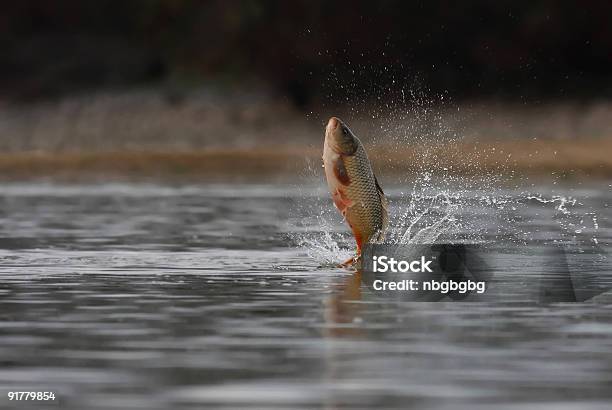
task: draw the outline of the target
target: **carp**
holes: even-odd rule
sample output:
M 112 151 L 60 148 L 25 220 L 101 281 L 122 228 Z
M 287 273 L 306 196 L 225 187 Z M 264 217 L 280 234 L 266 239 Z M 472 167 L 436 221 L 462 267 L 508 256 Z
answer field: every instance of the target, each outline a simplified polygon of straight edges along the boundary
M 325 138 L 323 154 L 323 164 L 328 185 L 334 204 L 350 227 L 356 242 L 356 256 L 344 262 L 341 266 L 347 266 L 358 262 L 361 254 L 362 247 L 370 241 L 380 241 L 384 239 L 384 235 L 388 222 L 388 201 L 375 176 L 363 145 L 346 124 L 336 117 L 329 118 L 325 131 Z

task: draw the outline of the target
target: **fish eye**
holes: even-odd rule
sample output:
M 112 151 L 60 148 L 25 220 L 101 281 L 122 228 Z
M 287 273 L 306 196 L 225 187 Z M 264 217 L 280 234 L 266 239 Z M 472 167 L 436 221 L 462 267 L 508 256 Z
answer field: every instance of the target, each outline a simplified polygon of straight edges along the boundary
M 347 136 L 348 134 L 348 128 L 347 130 L 346 126 L 342 125 L 341 129 L 344 136 Z

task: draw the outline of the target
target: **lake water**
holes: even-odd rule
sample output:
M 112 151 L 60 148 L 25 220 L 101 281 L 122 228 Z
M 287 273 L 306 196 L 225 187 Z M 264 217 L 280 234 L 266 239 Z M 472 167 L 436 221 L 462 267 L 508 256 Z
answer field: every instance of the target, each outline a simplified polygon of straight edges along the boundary
M 456 224 L 448 235 L 496 244 L 495 275 L 515 280 L 514 295 L 498 301 L 421 303 L 381 297 L 360 282 L 360 275 L 332 266 L 350 253 L 351 242 L 324 189 L 268 185 L 178 187 L 143 184 L 76 185 L 4 184 L 0 189 L 0 408 L 242 409 L 491 409 L 605 409 L 612 407 L 612 300 L 604 295 L 581 302 L 543 303 L 523 295 L 534 279 L 528 274 L 530 265 L 541 263 L 535 250 L 545 245 L 566 247 L 585 262 L 585 269 L 602 289 L 611 284 L 612 272 L 608 256 L 612 244 L 611 189 L 607 182 L 583 188 L 531 187 L 532 194 L 510 189 L 492 193 L 469 191 L 452 211 Z M 53 391 L 56 402 L 8 402 L 8 391 Z M 390 189 L 391 204 L 399 221 L 412 196 Z M 449 209 L 434 207 L 430 220 Z

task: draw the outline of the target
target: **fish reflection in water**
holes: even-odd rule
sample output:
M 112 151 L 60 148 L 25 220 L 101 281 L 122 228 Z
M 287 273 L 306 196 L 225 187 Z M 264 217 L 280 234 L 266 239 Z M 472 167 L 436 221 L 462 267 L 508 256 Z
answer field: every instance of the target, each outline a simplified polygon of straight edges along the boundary
M 531 249 L 529 255 L 522 255 L 528 262 L 524 266 L 529 269 L 521 276 L 503 274 L 504 265 L 494 266 L 504 259 L 504 253 L 489 246 L 483 249 L 478 245 L 452 244 L 417 245 L 399 246 L 370 245 L 365 248 L 363 265 L 335 289 L 327 301 L 326 318 L 331 326 L 327 334 L 331 336 L 352 335 L 359 334 L 349 325 L 359 323 L 360 301 L 365 298 L 381 301 L 446 302 L 459 301 L 509 303 L 517 301 L 535 303 L 559 303 L 612 300 L 609 292 L 612 288 L 609 278 L 586 273 L 595 271 L 604 255 L 600 253 L 572 254 L 557 246 L 542 246 Z M 385 266 L 386 272 L 375 271 L 373 261 L 381 255 L 393 255 L 395 260 L 411 260 L 420 255 L 422 259 L 433 263 L 431 272 L 410 272 L 392 271 Z M 425 284 L 432 281 L 445 285 L 449 283 L 462 284 L 483 284 L 482 288 L 456 285 L 454 291 L 442 286 L 432 289 Z M 399 284 L 396 288 L 387 288 L 381 284 Z M 514 254 L 513 258 L 516 262 L 522 256 Z M 578 261 L 570 262 L 577 255 Z M 523 283 L 526 276 L 530 283 Z
M 355 270 L 352 274 L 345 279 L 341 284 L 335 286 L 334 290 L 325 301 L 325 319 L 326 325 L 324 329 L 324 334 L 329 337 L 354 337 L 363 335 L 363 329 L 354 325 L 359 325 L 360 319 L 359 315 L 361 306 L 358 302 L 362 299 L 362 270 Z

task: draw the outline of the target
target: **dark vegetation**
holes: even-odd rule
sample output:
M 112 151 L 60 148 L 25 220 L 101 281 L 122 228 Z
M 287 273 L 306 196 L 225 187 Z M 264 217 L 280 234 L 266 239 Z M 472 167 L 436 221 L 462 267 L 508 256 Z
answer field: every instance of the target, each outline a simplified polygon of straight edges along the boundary
M 382 97 L 387 92 L 395 93 L 399 84 L 422 86 L 426 93 L 463 98 L 496 97 L 521 100 L 612 97 L 612 3 L 605 1 L 449 1 L 322 1 L 300 0 L 296 1 L 94 0 L 4 2 L 0 15 L 0 95 L 3 100 L 24 101 L 46 99 L 71 93 L 152 83 L 181 87 L 207 82 L 235 85 L 256 83 L 287 97 L 299 108 L 332 99 L 335 104 L 361 92 L 370 97 Z

